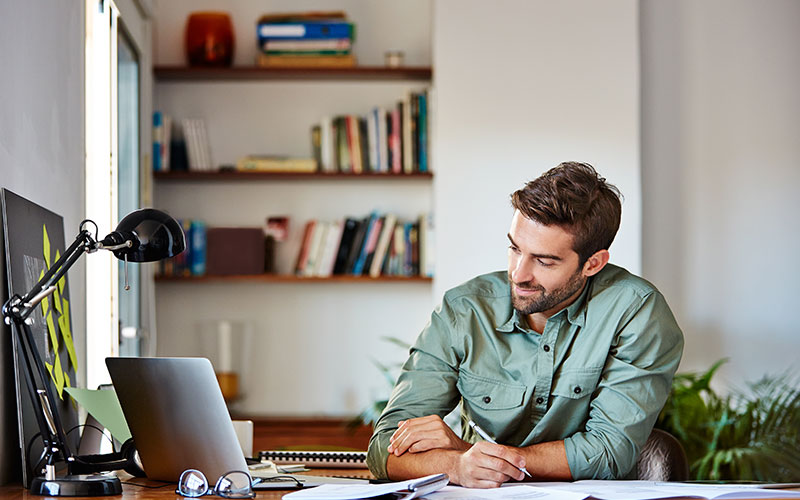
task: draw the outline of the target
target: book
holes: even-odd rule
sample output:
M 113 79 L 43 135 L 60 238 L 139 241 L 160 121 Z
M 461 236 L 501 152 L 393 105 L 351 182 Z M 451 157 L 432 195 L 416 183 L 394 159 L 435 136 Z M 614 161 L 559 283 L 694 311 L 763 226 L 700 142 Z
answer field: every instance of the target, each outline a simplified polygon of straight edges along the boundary
M 159 111 L 153 111 L 152 136 L 152 164 L 154 172 L 164 171 L 164 167 L 162 163 L 162 151 L 164 139 L 163 134 L 164 127 L 163 122 L 163 114 Z
M 306 261 L 303 267 L 303 276 L 311 277 L 315 275 L 318 259 L 321 257 L 320 250 L 322 246 L 322 242 L 325 240 L 329 225 L 327 222 L 317 221 L 313 230 Z
M 363 173 L 363 168 L 361 154 L 361 150 L 359 132 L 358 118 L 353 115 L 347 115 L 345 119 L 348 149 L 351 160 L 352 170 L 353 173 Z
M 315 500 L 319 499 L 334 500 L 351 500 L 369 498 L 394 498 L 400 500 L 406 500 L 425 497 L 429 494 L 447 486 L 449 479 L 447 474 L 435 474 L 426 477 L 386 483 L 369 484 L 324 484 L 311 488 L 306 488 L 286 494 L 283 498 L 290 500 Z M 466 491 L 464 496 L 447 496 L 444 498 L 488 498 Z M 533 496 L 516 494 L 520 496 L 508 496 L 503 498 L 532 498 Z
M 338 247 L 332 274 L 337 275 L 346 273 L 346 266 L 347 260 L 359 223 L 357 219 L 348 217 L 344 220 L 340 242 Z
M 376 278 L 380 276 L 383 265 L 389 246 L 393 234 L 396 221 L 396 216 L 392 214 L 386 214 L 383 225 L 375 250 L 375 253 L 370 266 L 369 273 L 371 277 Z
M 370 239 L 374 231 L 376 223 L 380 218 L 376 212 L 373 212 L 370 216 L 365 231 L 365 233 L 361 247 L 359 251 L 358 256 L 353 265 L 351 272 L 352 275 L 360 276 L 363 272 L 364 267 L 366 263 L 367 256 L 371 250 L 374 251 L 374 246 L 370 250 Z
M 344 220 L 339 220 L 330 224 L 329 228 L 326 235 L 326 239 L 323 243 L 323 249 L 321 253 L 321 257 L 315 270 L 315 276 L 328 277 L 332 275 L 337 256 L 338 249 L 340 245 L 344 226 Z
M 191 275 L 196 276 L 203 276 L 206 272 L 206 224 L 200 220 L 190 220 L 190 231 L 191 237 L 189 245 L 190 253 L 189 251 L 190 271 Z
M 303 275 L 305 266 L 307 259 L 316 221 L 313 219 L 308 221 L 305 226 L 302 240 L 295 266 L 295 275 Z
M 396 105 L 391 112 L 391 134 L 388 140 L 389 146 L 388 146 L 391 151 L 391 163 L 390 170 L 396 174 L 402 173 L 402 145 L 401 136 L 402 132 L 401 123 L 401 110 Z
M 258 53 L 256 64 L 261 67 L 284 68 L 318 67 L 331 68 L 347 68 L 356 66 L 356 59 L 353 54 L 335 55 L 271 55 Z
M 355 264 L 358 259 L 362 249 L 371 218 L 371 216 L 359 221 L 345 264 L 343 272 L 347 274 L 352 273 Z
M 270 172 L 302 172 L 309 173 L 316 172 L 318 164 L 315 158 L 298 158 L 282 156 L 264 156 L 250 155 L 239 159 L 235 168 L 239 171 Z
M 320 129 L 320 153 L 321 159 L 319 167 L 322 172 L 336 172 L 336 166 L 334 160 L 334 152 L 335 150 L 333 136 L 333 124 L 330 116 L 321 118 Z
M 262 47 L 266 41 L 273 39 L 353 39 L 354 27 L 352 23 L 341 20 L 312 20 L 301 22 L 259 22 L 257 29 L 259 43 Z
M 378 165 L 378 171 L 385 172 L 389 172 L 388 153 L 388 149 L 387 114 L 386 109 L 381 107 L 382 108 L 378 108 L 377 122 L 378 130 L 378 147 L 380 151 L 380 161 Z
M 435 270 L 435 238 L 434 223 L 432 214 L 428 213 L 422 213 L 419 218 L 419 264 L 421 276 L 433 277 Z
M 313 156 L 318 168 L 321 169 L 322 163 L 322 128 L 320 124 L 316 124 L 311 127 L 311 141 Z
M 343 52 L 351 50 L 352 44 L 350 38 L 333 38 L 331 39 L 267 39 L 262 46 L 262 50 L 267 53 L 274 52 L 283 52 L 288 53 L 301 52 L 324 52 L 328 51 Z
M 419 160 L 418 167 L 418 172 L 426 172 L 429 170 L 428 163 L 428 132 L 429 128 L 428 123 L 428 95 L 426 90 L 418 95 L 418 108 L 417 133 L 419 150 L 418 155 Z
M 377 246 L 377 243 L 379 239 L 385 219 L 385 216 L 380 216 L 375 222 L 372 228 L 370 228 L 367 238 L 365 249 L 365 256 L 362 267 L 358 271 L 358 275 L 368 274 L 370 270 Z
M 366 463 L 367 451 L 342 452 L 336 451 L 289 451 L 265 450 L 258 453 L 259 459 L 271 461 L 277 465 L 302 463 L 308 467 L 337 468 L 367 468 Z

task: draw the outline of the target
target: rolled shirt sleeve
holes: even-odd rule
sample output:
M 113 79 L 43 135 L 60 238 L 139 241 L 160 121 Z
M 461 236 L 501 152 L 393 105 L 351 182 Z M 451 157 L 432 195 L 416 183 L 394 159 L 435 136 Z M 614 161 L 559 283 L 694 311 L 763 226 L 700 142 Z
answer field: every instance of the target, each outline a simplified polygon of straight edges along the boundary
M 412 348 L 385 409 L 376 425 L 368 447 L 367 465 L 372 473 L 378 478 L 388 478 L 386 467 L 388 456 L 389 439 L 398 427 L 398 423 L 403 420 L 435 414 L 443 418 L 454 409 L 460 398 L 456 385 L 458 377 L 458 359 L 452 343 L 450 339 L 455 320 L 452 312 L 446 302 L 434 311 L 428 324 L 423 330 Z
M 669 394 L 672 379 L 682 355 L 683 336 L 663 296 L 655 291 L 643 297 L 640 307 L 635 307 L 614 338 L 597 388 L 593 396 L 585 429 L 564 439 L 567 458 L 573 479 L 608 479 L 630 477 L 639 453 L 650 433 L 654 423 Z

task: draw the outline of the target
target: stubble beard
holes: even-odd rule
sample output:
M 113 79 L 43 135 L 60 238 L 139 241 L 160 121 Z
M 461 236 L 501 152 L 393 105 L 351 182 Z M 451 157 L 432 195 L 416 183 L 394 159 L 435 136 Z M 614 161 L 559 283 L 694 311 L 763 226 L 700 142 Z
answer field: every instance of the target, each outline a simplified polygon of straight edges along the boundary
M 548 311 L 552 309 L 567 300 L 579 291 L 584 286 L 586 279 L 582 278 L 580 266 L 575 274 L 571 276 L 567 282 L 562 286 L 548 292 L 543 286 L 530 282 L 514 283 L 509 272 L 509 278 L 512 301 L 512 305 L 516 311 L 524 315 L 528 315 Z M 526 297 L 518 296 L 515 290 L 515 286 L 526 290 L 537 291 L 541 294 Z

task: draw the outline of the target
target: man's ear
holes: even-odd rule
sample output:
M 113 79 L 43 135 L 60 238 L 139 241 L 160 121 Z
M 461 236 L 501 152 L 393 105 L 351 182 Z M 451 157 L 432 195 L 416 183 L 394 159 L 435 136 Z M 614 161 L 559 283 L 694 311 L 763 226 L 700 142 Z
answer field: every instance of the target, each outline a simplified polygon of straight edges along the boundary
M 600 272 L 609 261 L 610 257 L 609 251 L 604 249 L 598 251 L 587 259 L 583 267 L 583 274 L 586 278 L 592 276 Z

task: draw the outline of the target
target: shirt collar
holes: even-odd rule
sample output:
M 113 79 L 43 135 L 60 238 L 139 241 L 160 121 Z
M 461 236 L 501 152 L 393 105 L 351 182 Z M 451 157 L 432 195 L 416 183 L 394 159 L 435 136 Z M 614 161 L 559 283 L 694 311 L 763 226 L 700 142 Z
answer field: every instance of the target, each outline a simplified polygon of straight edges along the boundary
M 585 323 L 586 310 L 588 305 L 588 297 L 593 278 L 591 276 L 587 281 L 580 295 L 572 304 L 553 315 L 553 318 L 563 314 L 570 323 L 582 328 L 584 327 Z M 526 318 L 511 306 L 509 319 L 503 324 L 495 329 L 500 332 L 510 333 L 516 331 L 528 332 L 532 331 L 528 326 Z M 509 301 L 511 300 L 509 295 Z

